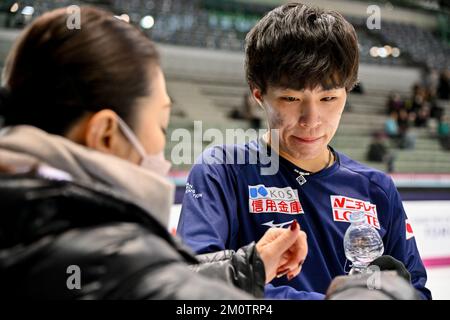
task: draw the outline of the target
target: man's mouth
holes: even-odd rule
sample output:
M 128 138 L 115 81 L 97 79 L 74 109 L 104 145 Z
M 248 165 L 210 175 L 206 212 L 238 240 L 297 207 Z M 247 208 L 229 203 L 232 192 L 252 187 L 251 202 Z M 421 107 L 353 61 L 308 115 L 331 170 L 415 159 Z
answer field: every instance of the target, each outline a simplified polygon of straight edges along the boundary
M 307 144 L 313 144 L 323 138 L 321 137 L 302 137 L 292 136 L 296 141 Z

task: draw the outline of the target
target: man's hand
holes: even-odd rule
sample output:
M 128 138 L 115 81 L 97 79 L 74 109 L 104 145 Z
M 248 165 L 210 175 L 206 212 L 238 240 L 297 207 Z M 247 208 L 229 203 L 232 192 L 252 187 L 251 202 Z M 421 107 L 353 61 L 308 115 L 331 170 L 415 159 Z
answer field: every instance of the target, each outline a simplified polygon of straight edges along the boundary
M 256 243 L 256 248 L 264 263 L 266 274 L 266 283 L 270 282 L 275 276 L 279 276 L 287 275 L 289 281 L 300 273 L 302 265 L 307 255 L 308 250 L 306 233 L 300 230 L 300 226 L 295 219 L 289 229 L 275 228 L 268 229 L 262 238 Z

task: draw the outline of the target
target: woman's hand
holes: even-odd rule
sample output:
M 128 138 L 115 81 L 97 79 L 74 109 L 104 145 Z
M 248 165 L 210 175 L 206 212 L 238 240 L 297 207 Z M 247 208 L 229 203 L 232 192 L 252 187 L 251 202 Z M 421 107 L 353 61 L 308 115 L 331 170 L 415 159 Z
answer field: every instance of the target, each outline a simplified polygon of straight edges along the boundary
M 275 276 L 280 277 L 284 275 L 287 275 L 289 281 L 300 273 L 302 265 L 307 255 L 308 250 L 306 233 L 300 230 L 300 226 L 295 219 L 289 229 L 275 228 L 268 229 L 262 238 L 256 243 L 256 248 L 264 263 L 266 274 L 266 283 L 270 282 Z

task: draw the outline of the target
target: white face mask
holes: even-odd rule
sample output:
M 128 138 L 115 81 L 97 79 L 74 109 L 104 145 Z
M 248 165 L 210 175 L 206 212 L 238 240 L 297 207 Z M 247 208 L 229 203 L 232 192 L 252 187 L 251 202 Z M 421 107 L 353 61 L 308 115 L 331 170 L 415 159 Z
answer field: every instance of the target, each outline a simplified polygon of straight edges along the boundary
M 137 137 L 125 122 L 119 117 L 117 117 L 119 126 L 122 131 L 141 157 L 141 161 L 140 166 L 153 172 L 163 176 L 166 176 L 170 169 L 171 163 L 164 158 L 164 153 L 162 150 L 159 154 L 153 155 L 147 154 L 143 146 L 139 141 Z

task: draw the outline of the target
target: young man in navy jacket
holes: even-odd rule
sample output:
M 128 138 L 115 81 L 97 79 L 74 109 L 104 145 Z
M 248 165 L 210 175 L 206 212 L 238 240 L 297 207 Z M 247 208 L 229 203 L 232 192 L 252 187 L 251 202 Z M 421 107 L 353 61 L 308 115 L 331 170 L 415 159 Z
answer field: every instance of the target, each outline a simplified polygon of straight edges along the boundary
M 402 262 L 410 272 L 412 284 L 426 300 L 431 298 L 431 293 L 425 286 L 427 276 L 398 192 L 391 178 L 384 173 L 361 164 L 328 146 L 338 127 L 347 96 L 357 81 L 359 54 L 355 30 L 339 13 L 312 8 L 300 3 L 282 5 L 268 13 L 248 34 L 246 40 L 246 76 L 253 96 L 266 113 L 270 133 L 248 144 L 220 146 L 206 150 L 191 169 L 177 232 L 198 254 L 226 249 L 236 249 L 260 238 L 269 227 L 284 227 L 297 220 L 308 237 L 309 254 L 301 267 L 301 273 L 292 279 L 282 276 L 266 286 L 266 298 L 322 299 L 333 277 L 347 274 L 351 266 L 344 253 L 343 237 L 349 225 L 348 218 L 351 212 L 364 211 L 368 222 L 377 229 L 383 240 L 386 255 L 390 255 Z M 260 159 L 267 152 L 272 162 L 277 162 L 275 174 L 262 174 L 268 163 L 248 159 Z M 240 157 L 246 161 L 236 161 Z

